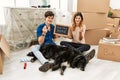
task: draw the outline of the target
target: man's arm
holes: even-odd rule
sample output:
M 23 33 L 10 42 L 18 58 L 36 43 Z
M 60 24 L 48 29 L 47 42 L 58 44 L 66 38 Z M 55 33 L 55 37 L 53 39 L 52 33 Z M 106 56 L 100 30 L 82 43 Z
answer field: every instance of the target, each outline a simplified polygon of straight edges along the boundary
M 38 37 L 38 42 L 40 45 L 43 44 L 47 31 L 47 29 L 45 25 L 42 30 L 42 35 Z

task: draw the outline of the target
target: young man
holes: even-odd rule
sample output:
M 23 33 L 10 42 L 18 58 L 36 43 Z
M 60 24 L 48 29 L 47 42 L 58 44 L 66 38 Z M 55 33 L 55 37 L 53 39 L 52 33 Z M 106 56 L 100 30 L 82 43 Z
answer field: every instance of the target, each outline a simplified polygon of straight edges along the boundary
M 45 58 L 39 50 L 41 45 L 51 44 L 55 44 L 53 40 L 54 32 L 54 24 L 53 26 L 52 22 L 54 18 L 54 13 L 52 11 L 49 11 L 45 12 L 45 16 L 44 14 L 45 18 L 45 22 L 39 25 L 37 29 L 37 37 L 39 45 L 36 45 L 31 47 L 32 51 L 37 58 L 41 63 L 42 65 L 39 69 L 40 71 L 45 72 L 49 70 L 51 68 L 52 64 L 53 63 L 49 63 L 47 59 L 45 59 Z

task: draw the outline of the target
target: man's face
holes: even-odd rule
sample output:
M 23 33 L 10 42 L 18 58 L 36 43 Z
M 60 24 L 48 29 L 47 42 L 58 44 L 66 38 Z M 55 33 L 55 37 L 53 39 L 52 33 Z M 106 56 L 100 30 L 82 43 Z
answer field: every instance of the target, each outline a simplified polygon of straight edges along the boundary
M 54 18 L 53 16 L 49 16 L 47 17 L 46 18 L 46 22 L 47 24 L 51 24 Z

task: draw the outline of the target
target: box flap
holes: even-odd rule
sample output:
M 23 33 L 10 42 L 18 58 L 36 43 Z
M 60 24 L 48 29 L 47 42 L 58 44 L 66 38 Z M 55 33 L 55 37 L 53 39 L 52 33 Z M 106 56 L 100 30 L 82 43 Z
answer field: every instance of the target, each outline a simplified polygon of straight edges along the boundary
M 0 47 L 7 57 L 10 57 L 10 48 L 7 41 L 6 40 L 1 34 L 0 36 Z

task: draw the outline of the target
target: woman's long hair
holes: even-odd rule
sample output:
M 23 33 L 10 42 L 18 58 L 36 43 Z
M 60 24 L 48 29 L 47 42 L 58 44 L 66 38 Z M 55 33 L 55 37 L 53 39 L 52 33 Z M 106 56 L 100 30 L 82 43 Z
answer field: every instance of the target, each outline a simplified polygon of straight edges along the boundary
M 76 26 L 75 20 L 76 16 L 80 16 L 81 17 L 81 21 L 79 25 L 79 27 L 81 27 L 83 20 L 83 16 L 81 12 L 78 12 L 74 14 L 72 26 L 73 28 L 73 32 L 75 30 Z

